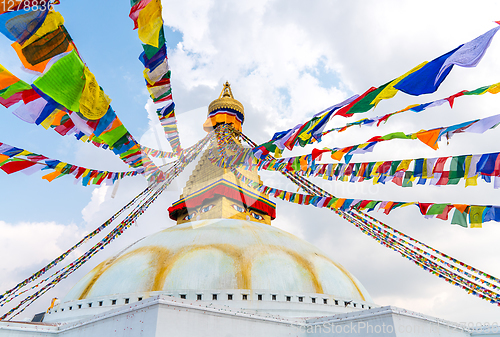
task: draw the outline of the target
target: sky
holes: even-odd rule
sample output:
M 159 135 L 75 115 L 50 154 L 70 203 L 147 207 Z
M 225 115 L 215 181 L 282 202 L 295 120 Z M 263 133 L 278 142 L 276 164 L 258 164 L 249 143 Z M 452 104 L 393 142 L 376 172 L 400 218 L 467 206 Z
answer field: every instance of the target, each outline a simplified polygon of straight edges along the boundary
M 244 1 L 207 0 L 163 1 L 163 14 L 181 144 L 187 148 L 206 134 L 202 129 L 209 103 L 219 96 L 224 81 L 229 81 L 234 95 L 245 107 L 244 133 L 257 143 L 269 140 L 275 132 L 288 129 L 352 95 L 383 84 L 425 61 L 429 61 L 494 28 L 500 17 L 500 3 L 496 1 L 409 1 L 324 1 L 266 0 Z M 0 171 L 0 290 L 7 290 L 43 266 L 102 223 L 147 186 L 143 177 L 124 179 L 111 199 L 113 187 L 84 187 L 74 184 L 70 176 L 47 183 L 40 172 L 30 176 L 19 173 L 8 175 Z M 452 321 L 471 324 L 499 322 L 500 309 L 426 272 L 375 241 L 330 211 L 273 200 L 277 202 L 277 217 L 273 225 L 314 244 L 356 276 L 379 305 L 391 305 Z M 83 2 L 62 1 L 56 8 L 65 17 L 65 25 L 90 69 L 103 89 L 113 100 L 111 104 L 126 127 L 143 145 L 170 151 L 157 120 L 142 77 L 142 65 L 137 58 L 142 48 L 128 16 L 129 4 L 90 0 Z M 466 229 L 438 219 L 423 219 L 416 206 L 394 210 L 388 217 L 381 212 L 370 214 L 401 231 L 445 253 L 493 275 L 500 277 L 500 223 L 485 223 L 482 229 Z M 104 170 L 127 170 L 126 165 L 110 152 L 22 121 L 12 114 L 13 109 L 0 108 L 0 141 L 73 164 Z M 486 95 L 457 98 L 453 109 L 445 105 L 418 113 L 408 112 L 394 117 L 380 127 L 351 128 L 346 132 L 329 134 L 319 146 L 342 147 L 362 143 L 374 136 L 399 131 L 407 133 L 454 124 L 497 114 L 500 97 Z M 500 191 L 481 181 L 475 186 L 465 188 L 463 182 L 455 186 L 418 186 L 404 189 L 393 184 L 331 182 L 313 178 L 313 182 L 336 196 L 365 199 L 499 205 Z M 194 164 L 190 165 L 145 214 L 117 240 L 17 318 L 23 319 L 47 308 L 52 297 L 62 298 L 77 281 L 99 263 L 138 239 L 174 225 L 165 210 L 178 198 Z M 334 117 L 329 124 L 333 128 L 364 117 L 380 116 L 416 103 L 430 102 L 460 92 L 500 82 L 500 39 L 497 35 L 477 68 L 455 67 L 436 93 L 417 97 L 398 93 L 395 98 L 380 103 L 375 110 L 352 118 Z M 460 134 L 440 143 L 437 152 L 418 142 L 395 140 L 378 145 L 372 153 L 353 156 L 353 162 L 375 161 L 499 152 L 500 132 L 495 129 L 482 134 Z M 33 76 L 23 72 L 9 41 L 0 36 L 0 63 L 24 80 L 33 81 Z M 275 172 L 263 172 L 261 176 L 267 185 L 293 191 L 297 190 Z M 312 146 L 285 154 L 292 155 L 310 153 Z M 71 255 L 71 260 L 86 251 L 88 244 Z

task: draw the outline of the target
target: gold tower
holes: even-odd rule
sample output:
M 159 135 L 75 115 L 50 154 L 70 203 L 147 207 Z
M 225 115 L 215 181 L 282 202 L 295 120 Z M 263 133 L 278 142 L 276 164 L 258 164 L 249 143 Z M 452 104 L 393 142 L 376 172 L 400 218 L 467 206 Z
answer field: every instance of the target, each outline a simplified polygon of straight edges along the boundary
M 244 106 L 234 98 L 229 83 L 226 82 L 218 99 L 214 100 L 209 106 L 207 120 L 203 126 L 206 131 L 216 130 L 216 139 L 202 155 L 195 169 L 192 173 L 184 188 L 179 200 L 169 208 L 170 219 L 176 220 L 178 224 L 192 221 L 210 219 L 235 219 L 248 220 L 268 224 L 275 218 L 275 204 L 262 194 L 248 186 L 238 178 L 230 168 L 223 167 L 214 163 L 213 155 L 220 146 L 220 130 L 223 125 L 230 125 L 230 138 L 224 146 L 227 153 L 231 155 L 244 150 L 239 138 L 244 118 Z M 238 172 L 252 181 L 262 183 L 256 169 L 248 170 L 239 167 Z M 233 150 L 227 150 L 228 146 Z

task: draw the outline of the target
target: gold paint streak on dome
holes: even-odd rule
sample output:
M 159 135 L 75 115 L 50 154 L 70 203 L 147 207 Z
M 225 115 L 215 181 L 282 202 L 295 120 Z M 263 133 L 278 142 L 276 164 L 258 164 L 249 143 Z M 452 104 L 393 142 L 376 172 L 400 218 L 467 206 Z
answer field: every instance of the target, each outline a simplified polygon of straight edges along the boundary
M 360 295 L 363 301 L 367 301 L 366 300 L 362 292 L 357 285 L 349 271 L 348 271 L 341 265 L 333 261 L 328 258 L 329 261 L 331 262 L 349 279 L 356 289 Z
M 104 273 L 116 263 L 127 258 L 131 256 L 142 254 L 146 254 L 152 258 L 151 263 L 153 266 L 156 261 L 154 258 L 155 255 L 162 256 L 169 254 L 168 250 L 162 247 L 158 246 L 144 246 L 136 249 L 123 255 L 116 256 L 103 262 L 95 268 L 99 268 L 99 269 L 89 282 L 81 294 L 79 299 L 85 299 L 95 284 Z
M 242 252 L 242 249 L 229 244 L 210 244 L 206 245 L 198 245 L 186 246 L 174 254 L 173 254 L 158 267 L 153 286 L 151 291 L 159 291 L 163 290 L 164 283 L 171 270 L 179 259 L 192 252 L 205 250 L 208 249 L 215 249 L 220 251 L 233 259 L 236 269 L 239 269 L 239 272 L 235 273 L 238 289 L 251 289 L 251 269 L 250 267 L 251 263 L 247 260 Z
M 218 99 L 211 102 L 208 109 L 209 114 L 217 109 L 230 108 L 242 113 L 244 116 L 244 108 L 241 102 L 235 99 L 232 93 L 229 82 L 227 80 L 223 89 Z
M 282 250 L 291 257 L 295 260 L 295 262 L 307 271 L 309 275 L 315 289 L 315 293 L 322 294 L 324 293 L 323 288 L 314 269 L 315 269 L 311 262 L 296 252 L 288 249 L 280 249 Z

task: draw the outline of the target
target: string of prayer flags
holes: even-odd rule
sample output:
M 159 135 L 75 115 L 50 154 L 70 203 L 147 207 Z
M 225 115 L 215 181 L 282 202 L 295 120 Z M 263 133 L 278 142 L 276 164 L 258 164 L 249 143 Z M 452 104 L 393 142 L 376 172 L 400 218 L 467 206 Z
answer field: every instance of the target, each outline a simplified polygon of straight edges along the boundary
M 482 95 L 486 93 L 496 94 L 500 92 L 500 83 L 496 83 L 488 86 L 483 86 L 474 90 L 469 91 L 467 90 L 463 90 L 455 94 L 443 99 L 441 99 L 426 103 L 409 105 L 404 109 L 381 116 L 370 118 L 365 118 L 354 122 L 348 123 L 345 126 L 333 128 L 322 133 L 323 136 L 331 132 L 342 132 L 353 126 L 379 126 L 383 123 L 385 123 L 393 116 L 405 112 L 410 111 L 418 113 L 427 109 L 440 106 L 445 103 L 449 103 L 450 107 L 453 107 L 455 98 L 476 95 Z
M 161 124 L 164 129 L 165 135 L 170 144 L 173 151 L 178 154 L 182 150 L 178 131 L 177 126 L 177 121 L 175 115 L 175 105 L 173 101 L 170 101 L 168 104 L 161 108 L 157 109 L 157 114 Z
M 0 295 L 0 306 L 2 306 L 16 297 L 21 295 L 25 292 L 16 293 L 25 286 L 43 275 L 66 258 L 69 254 L 82 245 L 87 242 L 105 229 L 126 210 L 135 204 L 138 200 L 143 198 L 150 194 L 153 189 L 153 185 L 149 185 L 148 187 L 117 212 L 110 218 L 92 232 L 88 234 L 77 243 L 55 259 L 49 263 L 32 275 L 16 285 L 13 289 L 7 290 L 4 294 Z
M 465 273 L 475 273 L 469 276 L 478 281 L 477 275 L 478 276 L 485 279 L 484 283 L 489 284 L 490 282 L 494 282 L 500 285 L 500 279 L 475 268 L 442 252 L 391 227 L 371 216 L 363 212 L 351 212 L 350 214 L 357 218 L 365 218 L 364 222 L 376 227 L 386 232 L 399 242 L 403 242 L 413 250 L 424 254 L 433 259 L 441 258 L 449 262 L 444 262 L 453 269 Z M 500 288 L 500 286 L 490 285 L 495 289 Z M 467 206 L 465 205 L 455 205 L 459 210 L 459 206 Z M 460 267 L 464 268 L 464 272 L 459 270 Z M 455 265 L 453 268 L 451 264 Z
M 113 172 L 90 169 L 70 164 L 46 157 L 42 155 L 30 152 L 26 150 L 8 145 L 0 142 L 0 169 L 9 174 L 20 172 L 29 175 L 39 171 L 52 170 L 52 172 L 46 174 L 41 178 L 50 182 L 56 179 L 70 174 L 75 176 L 76 182 L 80 180 L 83 186 L 94 185 L 112 185 L 116 180 L 126 177 L 136 176 L 143 173 L 141 170 L 124 172 Z
M 342 148 L 337 148 L 318 150 L 314 151 L 317 156 L 322 152 L 326 152 L 330 151 L 332 159 L 340 161 L 344 158 L 345 162 L 349 163 L 354 154 L 361 154 L 373 151 L 375 145 L 383 141 L 387 141 L 397 139 L 413 140 L 417 139 L 435 150 L 438 148 L 438 142 L 444 135 L 449 140 L 454 134 L 461 133 L 483 133 L 496 127 L 500 122 L 500 114 L 483 118 L 446 127 L 442 127 L 428 130 L 422 130 L 414 133 L 406 134 L 402 132 L 395 132 L 382 136 L 375 136 L 363 143 Z M 261 158 L 265 154 L 272 152 L 272 149 L 265 148 L 265 152 L 260 146 L 253 149 L 254 154 L 257 158 Z M 297 157 L 286 158 L 290 160 Z M 271 143 L 270 147 L 275 146 Z
M 345 212 L 355 210 L 369 212 L 375 210 L 383 210 L 384 214 L 388 215 L 395 209 L 412 205 L 416 205 L 425 218 L 437 218 L 443 220 L 448 220 L 448 214 L 453 209 L 459 212 L 469 215 L 468 222 L 471 228 L 480 228 L 484 222 L 493 221 L 500 222 L 500 206 L 491 206 L 465 205 L 465 210 L 463 211 L 463 205 L 458 205 L 446 203 L 428 203 L 414 202 L 392 201 L 353 199 L 332 197 L 327 197 L 316 195 L 306 195 L 270 187 L 254 181 L 246 177 L 238 171 L 234 170 L 236 177 L 250 187 L 255 189 L 261 193 L 266 195 L 293 203 L 303 205 L 312 205 L 319 208 L 329 208 Z M 464 226 L 467 227 L 467 222 Z
M 155 158 L 163 158 L 168 159 L 177 157 L 177 154 L 173 152 L 167 152 L 158 150 L 141 145 L 141 147 L 142 151 L 146 153 L 148 155 Z
M 500 295 L 498 292 L 498 279 L 492 276 L 438 251 L 386 225 L 365 213 L 347 212 L 338 212 L 344 219 L 352 223 L 364 233 L 371 237 L 381 244 L 397 252 L 417 265 L 425 270 L 470 293 L 487 300 L 491 303 L 500 305 Z
M 180 153 L 182 148 L 180 142 L 176 119 L 174 110 L 175 106 L 172 96 L 171 81 L 171 72 L 168 64 L 167 49 L 163 26 L 162 7 L 160 0 L 131 0 L 131 10 L 129 16 L 134 22 L 134 29 L 137 29 L 139 38 L 143 43 L 143 51 L 139 58 L 145 67 L 144 74 L 147 89 L 154 103 L 166 103 L 161 107 L 156 110 L 160 123 L 164 129 L 165 135 L 175 153 Z
M 477 186 L 477 179 L 480 178 L 487 183 L 494 183 L 494 189 L 500 188 L 500 153 L 476 154 L 430 158 L 409 159 L 374 162 L 317 164 L 312 155 L 297 157 L 255 161 L 250 157 L 240 156 L 246 160 L 236 162 L 232 161 L 225 161 L 226 167 L 236 167 L 241 166 L 247 168 L 255 167 L 259 170 L 296 172 L 302 176 L 322 178 L 326 180 L 333 180 L 352 183 L 372 180 L 374 184 L 384 184 L 389 181 L 401 187 L 411 187 L 415 184 L 436 186 L 457 185 L 461 180 L 465 180 L 465 186 Z M 216 166 L 223 161 L 214 157 Z

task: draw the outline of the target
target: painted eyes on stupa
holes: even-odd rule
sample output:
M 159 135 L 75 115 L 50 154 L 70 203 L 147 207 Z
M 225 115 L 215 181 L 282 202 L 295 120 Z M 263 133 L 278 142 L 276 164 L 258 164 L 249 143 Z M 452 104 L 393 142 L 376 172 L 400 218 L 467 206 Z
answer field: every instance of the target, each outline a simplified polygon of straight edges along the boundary
M 196 212 L 194 212 L 194 213 L 186 215 L 183 220 L 187 221 L 193 219 L 196 214 Z
M 261 215 L 254 212 L 251 212 L 251 215 L 257 220 L 264 220 L 264 217 Z
M 245 209 L 239 205 L 235 204 L 232 205 L 232 206 L 236 211 L 241 212 L 245 212 Z
M 209 205 L 204 207 L 200 209 L 200 213 L 204 213 L 207 212 L 213 208 L 215 206 L 212 204 Z

